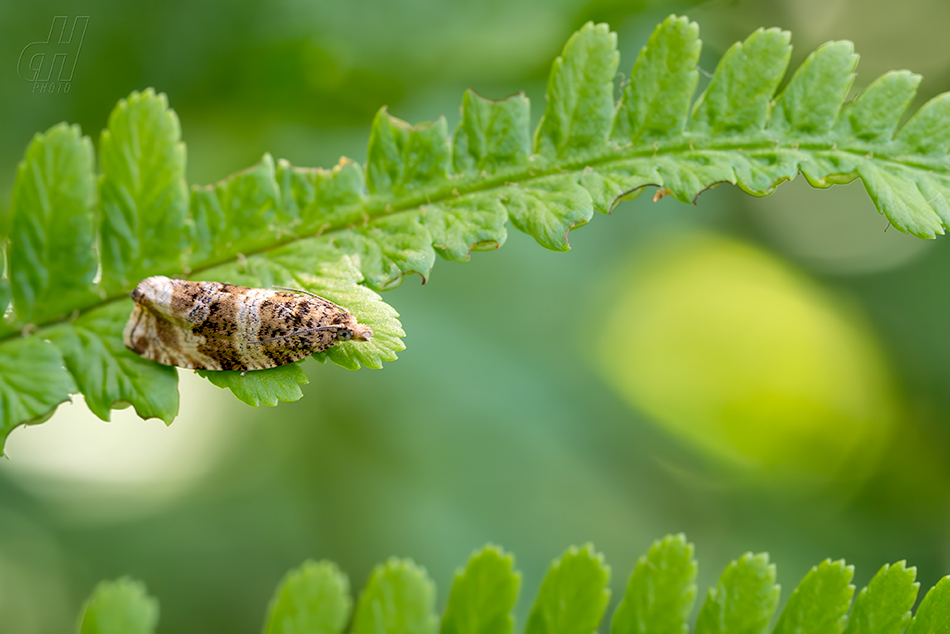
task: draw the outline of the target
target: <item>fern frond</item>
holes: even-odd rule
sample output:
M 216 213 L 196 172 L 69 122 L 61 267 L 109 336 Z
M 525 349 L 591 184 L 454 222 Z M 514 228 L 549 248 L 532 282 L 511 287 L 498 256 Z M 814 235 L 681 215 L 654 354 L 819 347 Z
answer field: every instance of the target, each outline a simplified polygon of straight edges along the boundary
M 357 603 L 352 624 L 352 634 L 435 634 L 437 619 L 435 613 L 435 587 L 424 569 L 418 567 L 412 561 L 393 558 L 373 571 Z
M 717 586 L 710 589 L 700 611 L 695 630 L 696 634 L 726 634 L 733 632 L 761 633 L 765 631 L 779 602 L 780 587 L 775 584 L 776 568 L 766 553 L 759 554 L 747 553 L 728 565 L 720 578 Z
M 858 60 L 849 42 L 831 42 L 813 52 L 776 96 L 790 58 L 790 35 L 777 29 L 759 30 L 724 54 L 707 88 L 691 108 L 697 83 L 698 26 L 674 15 L 658 26 L 637 59 L 619 103 L 612 98 L 619 59 L 614 34 L 604 25 L 587 24 L 570 38 L 551 69 L 543 118 L 532 134 L 528 99 L 519 94 L 495 102 L 467 90 L 462 99 L 461 121 L 451 134 L 444 119 L 412 126 L 381 109 L 372 123 L 366 165 L 343 159 L 331 170 L 296 167 L 265 155 L 259 164 L 210 186 L 187 188 L 184 178 L 185 153 L 176 116 L 162 95 L 136 92 L 118 104 L 99 143 L 100 176 L 93 172 L 91 143 L 74 127 L 59 125 L 35 137 L 18 169 L 6 239 L 9 266 L 0 286 L 0 305 L 13 304 L 0 328 L 0 441 L 16 426 L 41 421 L 72 393 L 82 391 L 93 412 L 106 420 L 116 403 L 130 402 L 141 416 L 171 421 L 177 410 L 176 373 L 126 352 L 121 343 L 122 322 L 132 307 L 126 295 L 141 277 L 161 274 L 263 286 L 291 286 L 315 291 L 348 308 L 377 334 L 370 345 L 347 343 L 317 356 L 348 368 L 379 367 L 403 348 L 397 314 L 373 292 L 394 288 L 411 272 L 428 279 L 437 255 L 464 263 L 473 251 L 499 248 L 506 240 L 508 222 L 548 249 L 568 250 L 567 233 L 652 185 L 689 204 L 703 191 L 725 181 L 761 197 L 800 172 L 817 188 L 862 179 L 876 207 L 898 230 L 932 238 L 950 224 L 950 95 L 928 101 L 900 130 L 898 124 L 921 79 L 905 70 L 886 74 L 846 103 Z M 300 369 L 288 368 L 236 375 L 205 373 L 209 380 L 255 405 L 299 398 Z
M 828 560 L 812 568 L 791 595 L 774 628 L 768 628 L 780 599 L 775 566 L 769 563 L 767 555 L 749 553 L 730 563 L 705 601 L 693 631 L 727 634 L 838 634 L 899 634 L 910 624 L 909 634 L 943 634 L 950 622 L 950 577 L 945 577 L 926 593 L 912 621 L 910 610 L 917 597 L 916 569 L 901 562 L 883 567 L 859 593 L 853 604 L 852 567 Z M 639 561 L 628 582 L 626 594 L 613 613 L 611 634 L 688 634 L 688 617 L 696 595 L 696 569 L 692 546 L 682 534 L 658 540 Z M 550 565 L 532 609 L 524 632 L 556 632 L 566 634 L 587 634 L 597 630 L 607 606 L 609 569 L 591 545 L 570 549 Z M 491 545 L 473 554 L 464 570 L 456 572 L 441 626 L 441 634 L 510 634 L 520 581 L 512 556 Z M 369 632 L 389 634 L 430 634 L 436 628 L 435 589 L 425 570 L 406 560 L 391 559 L 374 570 L 359 599 L 350 629 L 353 634 Z M 292 634 L 302 632 L 343 633 L 352 605 L 347 577 L 333 563 L 308 561 L 282 579 L 269 606 L 264 634 Z M 82 634 L 149 633 L 155 629 L 158 605 L 145 594 L 144 585 L 127 580 L 100 583 L 81 615 Z M 119 630 L 86 625 L 108 619 L 138 625 Z
M 155 630 L 159 616 L 159 607 L 156 599 L 148 595 L 144 584 L 126 577 L 112 582 L 103 582 L 99 584 L 85 605 L 80 616 L 79 627 L 80 634 L 152 634 Z
M 911 620 L 911 610 L 916 600 L 919 589 L 919 583 L 915 582 L 916 572 L 915 568 L 907 568 L 906 562 L 902 561 L 882 567 L 867 586 L 859 592 L 855 600 L 843 634 L 899 634 L 904 631 Z
M 521 578 L 519 573 L 514 570 L 514 558 L 499 548 L 489 545 L 472 555 L 464 569 L 456 572 L 441 625 L 440 634 L 511 634 L 514 628 L 514 619 L 511 613 L 516 604 Z
M 563 556 L 552 563 L 542 583 L 525 628 L 525 634 L 585 634 L 595 631 L 603 617 L 611 592 L 607 587 L 611 569 L 603 562 L 603 555 L 595 551 L 592 544 L 586 544 L 581 548 L 571 547 Z
M 300 567 L 287 573 L 280 583 L 270 604 L 263 634 L 293 634 L 307 632 L 316 632 L 322 634 L 340 634 L 349 620 L 352 604 L 350 596 L 348 579 L 333 563 L 308 561 Z
M 654 543 L 646 555 L 641 556 L 628 582 L 625 594 L 613 616 L 610 630 L 611 634 L 687 634 L 686 622 L 692 610 L 696 597 L 696 579 L 698 568 L 694 558 L 694 547 L 681 535 L 669 536 Z

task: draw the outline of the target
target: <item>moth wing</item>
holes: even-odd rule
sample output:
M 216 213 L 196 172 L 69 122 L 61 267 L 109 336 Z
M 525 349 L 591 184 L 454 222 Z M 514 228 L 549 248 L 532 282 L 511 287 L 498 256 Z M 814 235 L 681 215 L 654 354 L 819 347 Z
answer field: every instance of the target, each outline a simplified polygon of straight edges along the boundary
M 266 369 L 298 361 L 307 357 L 318 351 L 326 348 L 326 343 L 314 338 L 318 333 L 322 333 L 324 329 L 305 328 L 302 324 L 298 330 L 292 331 L 261 340 L 254 340 L 242 342 L 235 342 L 246 365 L 248 370 Z
M 127 348 L 143 357 L 161 364 L 193 369 L 221 370 L 220 364 L 200 351 L 198 347 L 202 340 L 198 338 L 189 330 L 181 327 L 136 304 L 123 332 L 123 341 Z
M 311 298 L 261 289 L 230 287 L 208 282 L 185 282 L 160 278 L 150 278 L 139 285 L 143 300 L 138 300 L 125 330 L 124 340 L 127 347 L 144 357 L 163 364 L 195 369 L 220 370 L 255 370 L 275 367 L 299 360 L 333 345 L 335 337 L 329 333 L 334 327 L 326 322 L 335 317 L 341 309 L 321 298 Z

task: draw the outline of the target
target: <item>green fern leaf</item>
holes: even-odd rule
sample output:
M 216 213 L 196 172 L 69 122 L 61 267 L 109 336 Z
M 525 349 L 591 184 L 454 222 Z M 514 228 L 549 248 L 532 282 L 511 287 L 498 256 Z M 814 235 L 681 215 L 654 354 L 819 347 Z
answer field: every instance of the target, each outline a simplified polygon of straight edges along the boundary
M 606 24 L 589 24 L 569 38 L 562 55 L 554 61 L 548 85 L 546 109 L 535 135 L 534 151 L 544 157 L 563 157 L 578 153 L 589 148 L 603 145 L 608 136 L 615 107 L 613 96 L 614 87 L 613 82 L 619 62 L 619 54 L 616 49 L 616 34 L 610 32 Z
M 591 543 L 580 548 L 572 547 L 560 558 L 552 563 L 543 581 L 525 629 L 525 634 L 589 634 L 596 630 L 606 608 L 610 595 L 607 585 L 609 581 L 610 569 L 604 562 L 601 554 L 595 552 Z
M 174 372 L 132 357 L 120 346 L 122 314 L 132 309 L 126 295 L 142 277 L 157 274 L 224 281 L 258 287 L 278 284 L 319 292 L 348 308 L 377 334 L 369 345 L 346 344 L 316 356 L 348 368 L 376 367 L 396 357 L 404 334 L 394 312 L 372 292 L 397 287 L 410 272 L 428 279 L 436 257 L 465 262 L 473 250 L 495 249 L 506 242 L 508 221 L 549 249 L 568 250 L 567 233 L 652 185 L 689 204 L 703 191 L 724 181 L 760 197 L 801 172 L 816 188 L 862 179 L 876 208 L 899 230 L 930 238 L 950 227 L 950 95 L 937 96 L 897 128 L 921 78 L 906 71 L 887 73 L 845 104 L 858 61 L 849 42 L 828 43 L 811 54 L 777 95 L 790 60 L 790 35 L 777 29 L 760 30 L 728 50 L 692 110 L 701 42 L 697 25 L 673 15 L 658 26 L 638 56 L 618 105 L 612 99 L 619 60 L 615 35 L 604 25 L 587 24 L 571 37 L 551 69 L 543 117 L 532 134 L 528 99 L 521 93 L 495 102 L 468 91 L 463 96 L 461 122 L 450 132 L 444 119 L 413 125 L 381 109 L 372 123 L 365 166 L 344 158 L 331 170 L 296 167 L 266 155 L 258 164 L 207 187 L 185 187 L 185 152 L 177 119 L 161 94 L 134 93 L 117 105 L 101 138 L 97 205 L 89 143 L 76 128 L 59 125 L 33 140 L 18 171 L 6 236 L 9 267 L 0 283 L 0 306 L 14 305 L 0 327 L 1 397 L 0 441 L 15 426 L 43 419 L 76 388 L 103 419 L 116 404 L 131 402 L 141 415 L 171 420 L 177 409 Z M 290 367 L 240 375 L 205 375 L 251 404 L 300 398 L 301 373 Z M 19 378 L 5 373 L 28 366 L 33 376 L 56 378 L 42 394 L 16 396 Z M 15 362 L 25 348 L 43 349 L 38 362 Z M 33 328 L 41 331 L 35 343 L 20 341 Z
M 840 634 L 845 626 L 855 587 L 849 583 L 853 577 L 853 567 L 845 565 L 843 560 L 836 561 L 826 560 L 817 566 L 813 567 L 793 592 L 774 630 L 774 634 Z
M 628 583 L 625 595 L 614 615 L 611 625 L 611 634 L 685 634 L 688 630 L 687 620 L 695 602 L 697 565 L 693 557 L 694 546 L 686 541 L 685 535 L 679 534 L 654 542 L 648 553 L 640 558 Z
M 276 406 L 280 402 L 291 402 L 303 397 L 299 386 L 309 383 L 308 379 L 298 362 L 280 366 L 272 371 L 261 370 L 244 373 L 236 371 L 211 371 L 199 370 L 197 373 L 217 387 L 231 390 L 235 397 L 249 405 L 256 407 L 260 405 Z
M 185 150 L 177 117 L 168 107 L 166 97 L 149 90 L 142 93 L 134 93 L 126 100 L 120 101 L 112 113 L 100 141 L 100 159 L 102 174 L 99 185 L 100 208 L 102 213 L 101 228 L 102 287 L 108 293 L 127 291 L 145 277 L 158 271 L 180 271 L 186 243 L 184 230 L 188 208 L 188 194 L 184 177 Z
M 849 617 L 845 634 L 900 634 L 905 631 L 911 620 L 911 610 L 918 594 L 919 584 L 915 583 L 916 568 L 907 568 L 904 561 L 895 564 L 883 566 L 873 578 L 869 584 L 858 593 Z
M 895 138 L 895 144 L 900 152 L 908 154 L 916 154 L 940 158 L 945 156 L 950 150 L 950 129 L 946 124 L 947 119 L 950 115 L 950 94 L 946 93 L 936 96 L 926 103 L 897 134 Z
M 611 140 L 620 143 L 635 143 L 647 139 L 660 138 L 682 133 L 687 119 L 689 108 L 698 80 L 697 66 L 701 49 L 697 25 L 684 19 L 673 19 L 655 30 L 648 43 L 641 51 L 631 73 L 630 81 L 623 94 L 613 125 Z
M 807 135 L 822 134 L 831 130 L 837 120 L 841 107 L 854 79 L 858 58 L 853 52 L 853 45 L 849 42 L 831 42 L 820 47 L 810 55 L 796 72 L 776 103 L 769 122 L 769 129 L 781 135 Z
M 219 260 L 221 253 L 250 253 L 270 245 L 276 232 L 282 227 L 288 228 L 296 218 L 284 211 L 274 162 L 270 155 L 265 155 L 259 164 L 212 186 L 192 189 L 190 209 L 192 224 L 191 244 L 193 251 L 189 254 L 190 268 L 201 268 Z
M 497 547 L 487 546 L 470 558 L 465 570 L 456 572 L 441 626 L 440 634 L 511 634 L 514 627 L 514 619 L 511 613 L 516 603 L 520 581 L 520 574 L 514 571 L 514 558 Z
M 85 605 L 81 614 L 79 630 L 80 634 L 153 634 L 157 625 L 159 614 L 159 607 L 156 599 L 148 595 L 144 584 L 126 577 L 112 582 L 100 582 Z
M 720 133 L 731 135 L 762 130 L 767 122 L 772 99 L 788 65 L 791 52 L 790 33 L 777 29 L 759 29 L 743 42 L 734 44 L 722 58 L 707 88 L 694 107 L 690 130 L 700 137 Z
M 892 71 L 875 80 L 855 101 L 845 105 L 839 120 L 840 133 L 867 141 L 886 140 L 892 136 L 903 112 L 907 109 L 914 97 L 921 80 L 921 76 L 905 71 Z
M 22 424 L 36 424 L 47 420 L 58 405 L 69 400 L 69 394 L 77 389 L 72 377 L 64 367 L 63 356 L 55 346 L 33 335 L 14 339 L 0 347 L 0 414 L 3 418 L 0 427 L 0 433 L 4 438 L 16 426 Z
M 925 595 L 917 610 L 912 623 L 907 634 L 950 634 L 950 577 L 944 577 Z
M 322 562 L 307 561 L 297 569 L 290 571 L 281 581 L 270 604 L 263 634 L 341 634 L 348 620 L 352 605 L 347 577 L 332 562 Z
M 698 617 L 695 634 L 761 634 L 766 631 L 779 600 L 780 588 L 775 583 L 776 573 L 775 566 L 769 563 L 767 555 L 747 553 L 728 565 L 715 588 L 710 589 Z
M 359 599 L 353 619 L 352 634 L 434 634 L 436 627 L 436 617 L 434 613 L 435 589 L 425 570 L 418 567 L 410 561 L 393 558 L 373 571 Z
M 437 253 L 449 260 L 460 262 L 469 262 L 473 250 L 480 251 L 496 249 L 503 245 L 507 238 L 506 222 L 508 217 L 504 204 L 498 195 L 486 193 L 480 196 L 474 196 L 461 200 L 429 205 L 425 207 L 421 219 L 428 230 Z
M 524 186 L 512 186 L 507 189 L 504 198 L 512 224 L 518 229 L 535 237 L 539 244 L 551 250 L 568 250 L 567 232 L 587 223 L 593 214 L 592 199 L 585 189 L 571 175 L 555 175 L 532 181 Z
M 463 95 L 460 122 L 453 137 L 453 162 L 456 173 L 472 176 L 495 174 L 505 169 L 527 164 L 530 153 L 530 103 L 523 93 L 498 101 L 487 99 L 469 89 Z
M 418 214 L 401 214 L 383 218 L 364 228 L 347 230 L 333 237 L 330 243 L 341 252 L 357 255 L 361 264 L 363 275 L 371 287 L 384 290 L 398 286 L 405 274 L 418 273 L 425 282 L 436 259 L 430 234 Z
M 82 136 L 78 127 L 59 124 L 46 133 L 35 136 L 19 166 L 13 192 L 10 222 L 9 275 L 18 324 L 41 323 L 73 310 L 76 305 L 95 300 L 92 284 L 98 264 L 92 247 L 95 236 L 94 213 L 95 190 L 92 143 Z

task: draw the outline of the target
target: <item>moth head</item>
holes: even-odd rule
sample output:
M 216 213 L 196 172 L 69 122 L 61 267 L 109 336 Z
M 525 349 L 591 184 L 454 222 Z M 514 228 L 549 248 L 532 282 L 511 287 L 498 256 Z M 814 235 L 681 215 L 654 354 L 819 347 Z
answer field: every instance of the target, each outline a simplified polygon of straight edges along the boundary
M 166 300 L 174 284 L 172 280 L 164 276 L 153 276 L 141 280 L 131 294 L 131 298 L 137 303 L 145 303 Z
M 368 341 L 373 335 L 372 330 L 366 326 L 359 324 L 353 316 L 347 313 L 345 317 L 344 321 L 336 331 L 336 339 L 340 341 L 348 341 L 352 340 L 361 341 Z

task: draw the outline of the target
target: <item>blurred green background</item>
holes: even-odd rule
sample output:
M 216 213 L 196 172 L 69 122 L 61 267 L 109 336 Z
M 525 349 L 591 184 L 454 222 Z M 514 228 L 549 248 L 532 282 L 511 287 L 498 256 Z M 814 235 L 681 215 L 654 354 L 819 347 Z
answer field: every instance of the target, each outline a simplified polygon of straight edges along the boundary
M 359 589 L 374 565 L 391 555 L 412 557 L 435 578 L 443 606 L 453 570 L 488 540 L 513 551 L 524 576 L 518 619 L 522 624 L 548 562 L 569 545 L 592 540 L 613 567 L 615 601 L 638 555 L 664 533 L 683 531 L 698 545 L 701 595 L 729 560 L 748 550 L 771 552 L 787 595 L 811 565 L 826 557 L 846 557 L 863 585 L 883 563 L 907 558 L 925 588 L 950 571 L 950 337 L 950 241 L 914 239 L 886 227 L 859 184 L 817 192 L 798 180 L 759 200 L 722 186 L 703 195 L 697 208 L 643 196 L 571 236 L 571 253 L 549 253 L 512 229 L 507 246 L 463 266 L 440 260 L 425 288 L 412 278 L 384 298 L 401 312 L 408 349 L 382 371 L 350 371 L 310 363 L 302 401 L 254 410 L 183 370 L 181 416 L 170 428 L 118 411 L 109 425 L 92 418 L 79 398 L 43 425 L 13 432 L 0 467 L 0 617 L 4 633 L 70 632 L 81 603 L 99 580 L 129 574 L 144 580 L 161 602 L 160 633 L 259 632 L 270 595 L 283 572 L 307 558 L 335 559 Z M 708 72 L 729 45 L 762 25 L 792 29 L 795 64 L 826 39 L 851 39 L 862 57 L 856 90 L 886 70 L 907 68 L 925 75 L 919 102 L 950 88 L 949 5 L 941 0 L 801 0 L 696 3 L 607 0 L 363 1 L 168 2 L 137 6 L 112 0 L 67 4 L 4 1 L 0 12 L 0 204 L 7 207 L 16 164 L 32 135 L 62 120 L 78 123 L 96 141 L 116 100 L 148 85 L 167 93 L 182 122 L 190 183 L 207 183 L 252 164 L 266 151 L 299 165 L 330 166 L 343 154 L 363 161 L 371 116 L 382 105 L 411 122 L 445 115 L 453 126 L 464 87 L 497 98 L 524 88 L 540 116 L 548 67 L 570 33 L 587 20 L 607 20 L 618 33 L 625 74 L 655 24 L 672 11 L 699 21 Z M 69 93 L 37 94 L 15 71 L 21 49 L 48 34 L 53 15 L 91 16 Z

